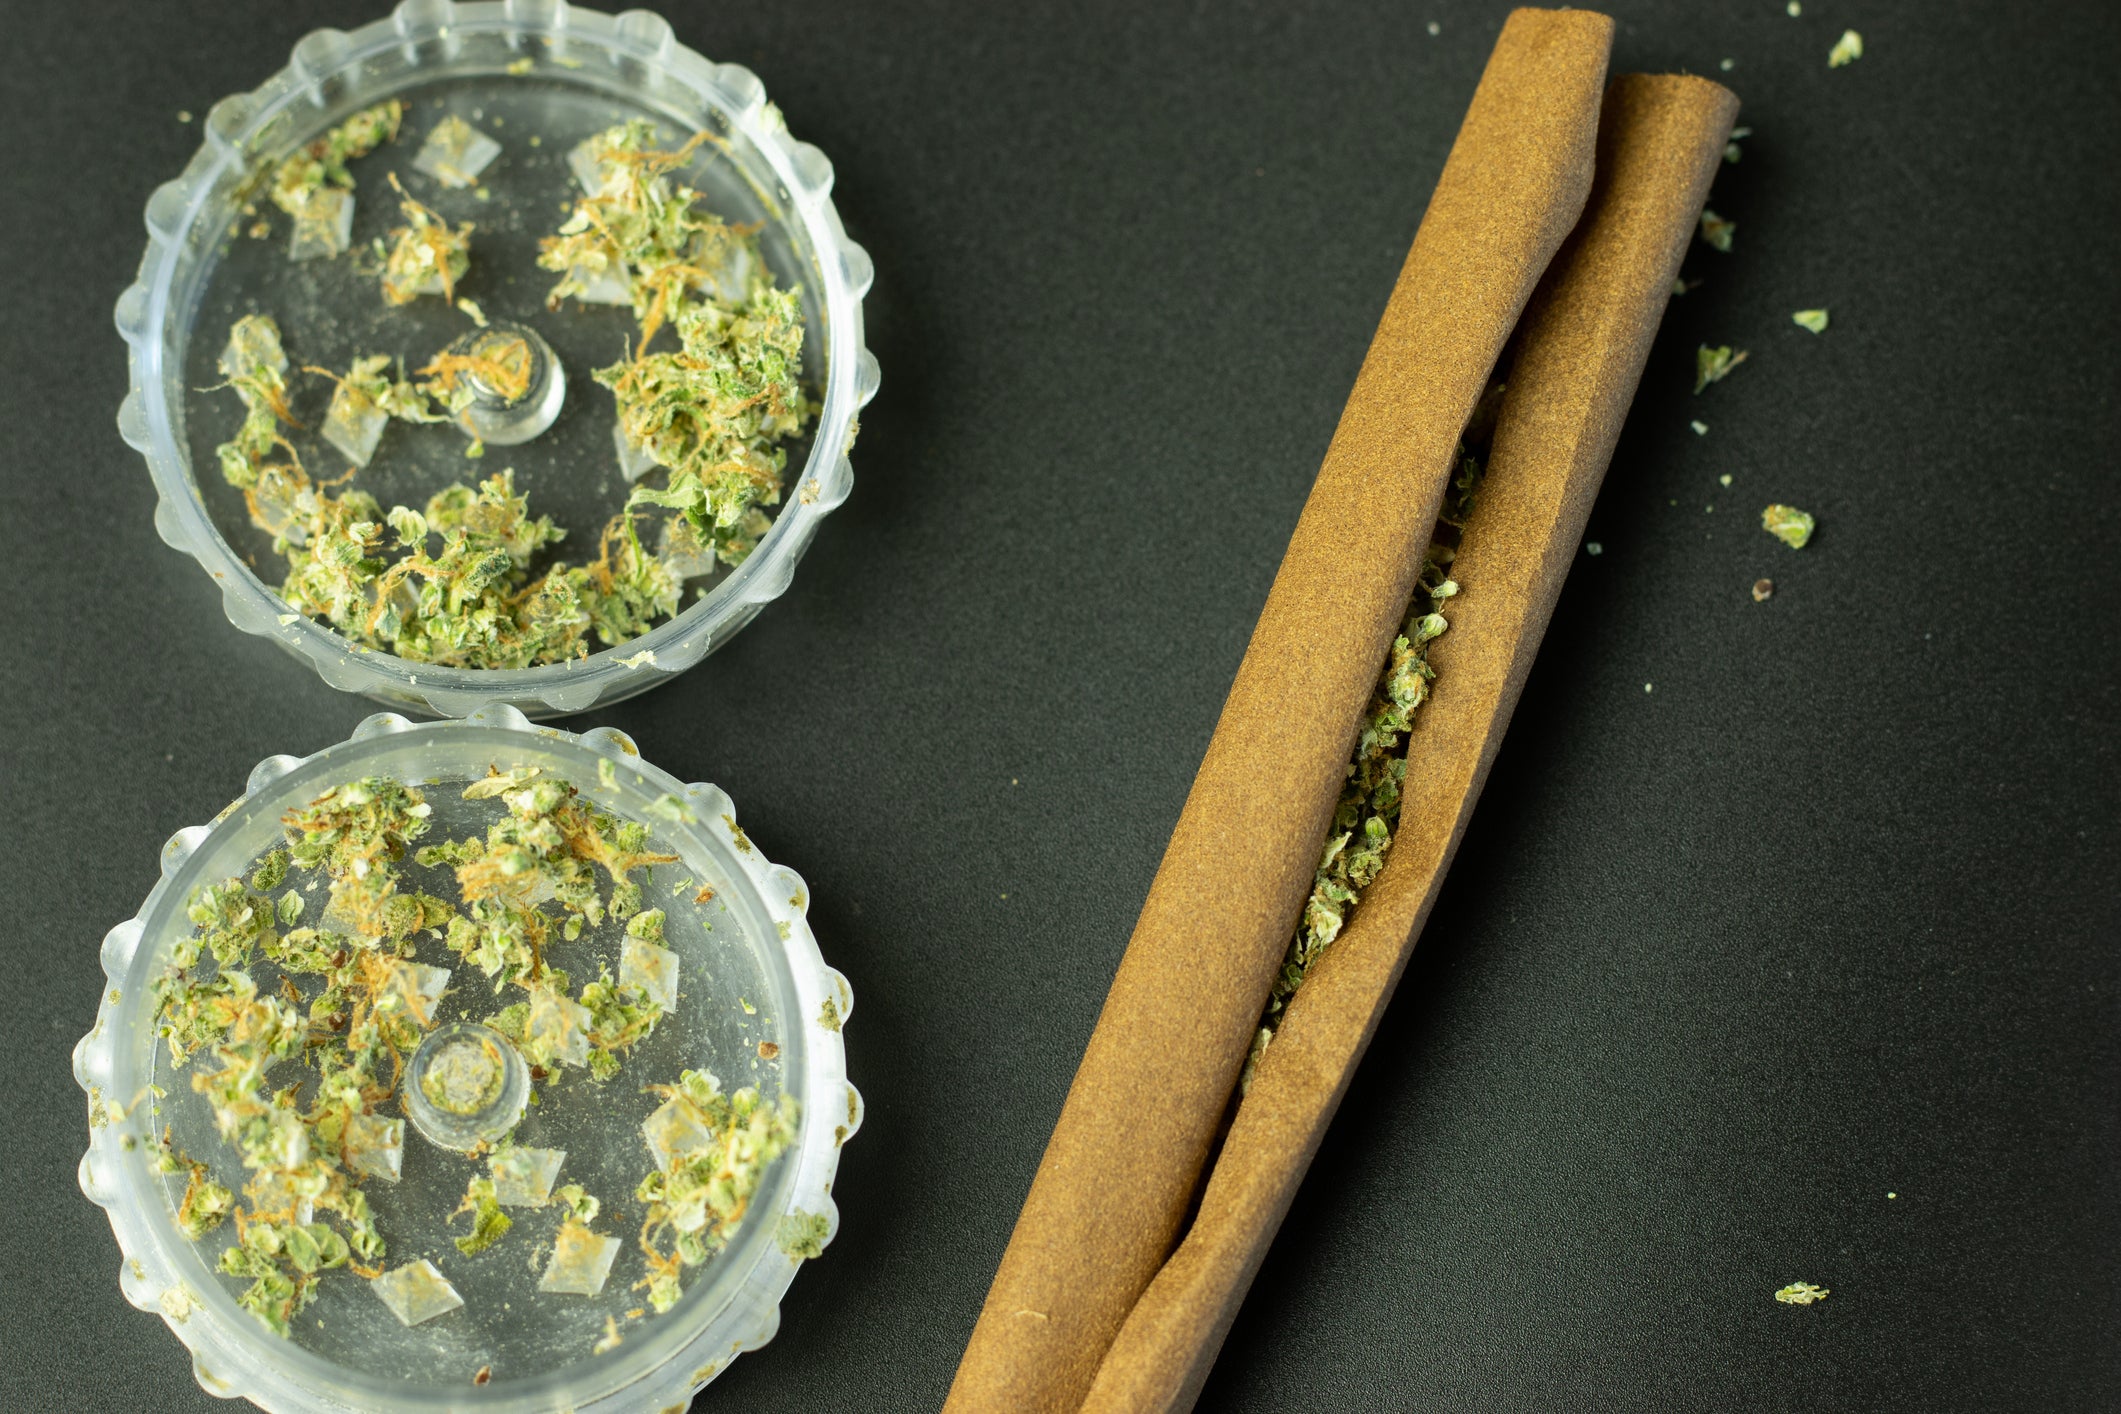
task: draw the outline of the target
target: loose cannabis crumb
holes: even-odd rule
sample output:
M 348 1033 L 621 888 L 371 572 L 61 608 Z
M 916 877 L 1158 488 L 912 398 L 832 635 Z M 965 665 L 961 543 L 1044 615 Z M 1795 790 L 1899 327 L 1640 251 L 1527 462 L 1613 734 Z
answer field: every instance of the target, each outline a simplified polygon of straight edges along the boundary
M 254 494 L 274 452 L 284 449 L 291 459 L 293 454 L 280 431 L 280 423 L 294 424 L 284 376 L 288 363 L 277 324 L 266 314 L 241 317 L 232 325 L 227 346 L 218 363 L 227 387 L 235 391 L 247 414 L 233 437 L 216 447 L 216 458 L 226 482 L 244 492 L 254 521 L 261 518 L 260 504 Z
M 1709 430 L 1709 425 L 1698 420 L 1694 420 L 1690 422 L 1691 430 L 1698 436 L 1706 435 Z
M 1846 29 L 1829 52 L 1828 61 L 1830 68 L 1843 67 L 1861 58 L 1864 52 L 1864 43 L 1861 35 L 1853 29 Z
M 1732 129 L 1729 140 L 1724 150 L 1723 156 L 1726 163 L 1735 164 L 1742 160 L 1743 152 L 1740 144 L 1743 139 L 1749 137 L 1753 131 L 1748 127 L 1737 127 Z
M 1796 312 L 1792 315 L 1793 323 L 1815 334 L 1824 332 L 1829 325 L 1829 312 L 1825 309 L 1810 309 Z
M 825 1215 L 811 1213 L 798 1209 L 783 1216 L 776 1229 L 776 1244 L 783 1253 L 798 1261 L 815 1259 L 822 1255 L 829 1233 L 829 1221 Z
M 282 162 L 272 177 L 271 198 L 275 205 L 295 219 L 295 253 L 298 258 L 310 255 L 335 256 L 345 248 L 345 234 L 351 218 L 350 193 L 355 183 L 347 164 L 397 136 L 405 109 L 401 100 L 392 99 L 356 113 Z
M 1774 591 L 1774 585 L 1772 579 L 1762 578 L 1755 581 L 1751 589 L 1752 597 L 1755 602 L 1763 602 L 1770 598 Z
M 420 372 L 429 380 L 421 385 L 452 415 L 460 414 L 472 405 L 482 387 L 505 402 L 514 402 L 528 394 L 537 358 L 524 334 L 506 330 L 493 330 L 468 337 L 435 356 Z
M 1809 1305 L 1824 1298 L 1830 1294 L 1829 1289 L 1807 1282 L 1797 1282 L 1779 1289 L 1775 1294 L 1775 1299 L 1779 1302 L 1795 1305 Z
M 1729 346 L 1710 347 L 1702 344 L 1697 351 L 1697 367 L 1694 393 L 1698 395 L 1709 385 L 1723 380 L 1749 356 L 1746 350 L 1734 350 Z
M 1786 7 L 1786 12 L 1789 17 L 1794 18 L 1801 16 L 1802 12 L 1801 0 L 1790 0 Z
M 1603 550 L 1602 543 L 1597 541 L 1587 541 L 1584 548 L 1587 554 L 1594 557 L 1602 554 Z
M 272 194 L 275 204 L 292 216 L 302 217 L 315 193 L 327 186 L 350 190 L 355 184 L 347 164 L 397 136 L 405 110 L 401 100 L 392 99 L 356 113 L 285 160 L 275 172 Z
M 475 228 L 469 221 L 453 228 L 434 211 L 408 195 L 393 172 L 388 180 L 401 199 L 401 211 L 408 222 L 375 241 L 375 252 L 382 259 L 381 285 L 386 304 L 404 306 L 423 294 L 439 294 L 447 303 L 455 300 L 455 285 L 467 274 L 470 264 L 470 238 Z
M 1704 208 L 1699 219 L 1699 233 L 1702 240 L 1716 251 L 1730 253 L 1737 224 L 1721 217 L 1712 210 Z
M 1778 503 L 1769 505 L 1762 511 L 1762 528 L 1794 549 L 1804 548 L 1816 527 L 1813 515 L 1796 508 Z

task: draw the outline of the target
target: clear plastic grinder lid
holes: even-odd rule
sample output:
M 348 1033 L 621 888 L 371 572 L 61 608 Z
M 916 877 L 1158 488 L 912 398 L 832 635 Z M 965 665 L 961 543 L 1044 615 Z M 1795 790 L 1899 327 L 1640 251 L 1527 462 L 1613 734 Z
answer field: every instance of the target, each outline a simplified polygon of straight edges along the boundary
M 160 494 L 157 529 L 216 578 L 231 621 L 306 658 L 333 686 L 454 717 L 496 700 L 537 716 L 579 711 L 641 691 L 698 662 L 783 591 L 822 519 L 850 493 L 856 416 L 880 381 L 861 326 L 871 261 L 845 234 L 830 197 L 832 168 L 816 147 L 794 140 L 754 74 L 678 45 L 665 21 L 641 10 L 614 17 L 557 3 L 408 3 L 384 21 L 305 37 L 287 70 L 208 113 L 200 152 L 148 205 L 149 250 L 116 315 L 131 352 L 131 389 L 118 418 L 123 436 L 146 456 Z M 717 218 L 737 234 L 684 248 L 701 271 L 661 313 L 712 301 L 743 317 L 757 276 L 798 297 L 800 362 L 783 384 L 802 400 L 796 427 L 749 444 L 786 461 L 733 543 L 665 543 L 666 507 L 639 511 L 643 546 L 677 586 L 678 611 L 636 615 L 606 644 L 611 617 L 581 610 L 579 639 L 532 660 L 470 658 L 331 615 L 285 585 L 308 530 L 283 487 L 231 485 L 221 449 L 235 440 L 253 400 L 230 380 L 246 367 L 230 336 L 247 315 L 272 318 L 280 347 L 262 352 L 285 386 L 251 459 L 299 462 L 310 485 L 417 511 L 451 484 L 473 487 L 507 469 L 532 518 L 548 516 L 565 537 L 528 555 L 523 576 L 598 560 L 606 529 L 636 488 L 665 489 L 670 465 L 622 436 L 614 394 L 592 376 L 641 352 L 678 350 L 678 322 L 645 314 L 654 282 L 637 270 L 539 267 L 543 247 L 617 169 L 588 143 L 638 121 L 648 150 L 688 152 L 661 176 L 663 194 L 697 191 L 687 210 Z M 335 400 L 357 359 L 387 356 L 384 376 L 418 387 L 437 358 L 490 331 L 522 332 L 538 368 L 525 391 L 463 375 L 474 404 L 457 411 L 437 392 L 425 422 Z M 301 200 L 278 201 L 289 161 L 336 131 L 344 141 L 292 191 Z M 408 199 L 433 216 L 442 246 L 400 242 L 416 225 Z M 448 240 L 468 222 L 467 268 L 452 266 Z M 420 579 L 410 578 L 396 607 L 409 615 Z M 401 552 L 387 530 L 371 553 Z
M 89 1095 L 91 1139 L 80 1181 L 113 1222 L 127 1300 L 162 1317 L 191 1351 L 202 1386 L 275 1408 L 631 1410 L 679 1405 L 737 1354 L 772 1338 L 785 1286 L 837 1229 L 830 1188 L 841 1145 L 860 1124 L 861 1099 L 846 1079 L 840 1029 L 853 1003 L 846 981 L 823 963 L 806 921 L 807 887 L 793 871 L 769 863 L 738 827 L 730 800 L 712 786 L 683 784 L 640 760 L 630 740 L 605 728 L 575 737 L 497 707 L 456 723 L 373 717 L 348 741 L 306 759 L 271 757 L 253 772 L 248 793 L 209 825 L 179 831 L 163 853 L 163 876 L 137 915 L 104 940 L 107 986 L 94 1031 L 75 1049 L 75 1074 Z M 378 779 L 417 791 L 423 825 L 396 865 L 396 898 L 428 896 L 469 917 L 461 857 L 418 862 L 419 847 L 495 835 L 495 825 L 571 790 L 580 815 L 653 862 L 626 871 L 640 895 L 619 907 L 612 874 L 594 867 L 594 922 L 549 896 L 533 906 L 551 923 L 539 964 L 569 985 L 527 990 L 430 911 L 400 946 L 378 946 L 354 988 L 321 1002 L 327 979 L 301 961 L 307 923 L 328 934 L 360 910 L 326 865 L 274 864 L 289 839 L 286 817 Z M 263 1030 L 261 1002 L 234 1022 L 224 1008 L 176 1064 L 172 977 L 212 988 L 237 965 L 298 1035 L 243 1085 L 229 1087 L 231 1057 Z M 375 1086 L 331 1123 L 322 1080 L 353 1022 L 390 1015 L 399 1031 L 375 1052 Z M 274 936 L 223 965 L 197 941 L 241 915 L 231 896 L 269 910 L 239 927 Z M 712 1187 L 756 1160 L 736 1187 L 689 1209 L 704 1241 L 682 1256 L 681 1172 Z M 271 1273 L 300 1280 L 303 1300 L 260 1302 L 283 1320 L 284 1335 L 242 1303 Z M 332 1254 L 355 1230 L 346 1199 L 356 1193 L 376 1245 Z M 226 1133 L 237 1090 L 254 1098 L 251 1129 Z M 622 1025 L 652 1001 L 659 1010 L 645 1036 Z M 550 790 L 535 806 L 513 792 L 535 782 Z M 479 858 L 506 869 L 505 848 L 490 842 Z M 602 998 L 634 1013 L 569 1009 Z

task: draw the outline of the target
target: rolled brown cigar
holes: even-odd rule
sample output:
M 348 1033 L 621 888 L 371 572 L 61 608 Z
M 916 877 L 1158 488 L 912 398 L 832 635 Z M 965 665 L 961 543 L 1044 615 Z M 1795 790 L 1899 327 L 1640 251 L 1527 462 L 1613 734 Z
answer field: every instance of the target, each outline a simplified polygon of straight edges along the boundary
M 1588 196 L 1612 21 L 1593 12 L 1518 10 L 1507 20 L 1432 198 L 1301 516 L 951 1389 L 948 1410 L 1073 1410 L 1087 1392 L 1110 1340 L 1172 1248 L 1305 895 L 1364 707 L 1411 595 L 1459 437 L 1526 302 Z
M 1462 591 L 1451 600 L 1450 631 L 1429 649 L 1437 685 L 1411 730 L 1399 823 L 1382 872 L 1364 893 L 1347 926 L 1311 967 L 1258 1065 L 1185 1238 L 1136 1304 L 1106 1357 L 1082 1409 L 1102 1414 L 1190 1409 L 1394 988 L 1472 811 L 1567 573 L 1738 107 L 1730 91 L 1700 78 L 1628 75 L 1616 80 L 1607 94 L 1599 131 L 1597 181 L 1582 222 L 1554 263 L 1528 313 L 1497 423 L 1490 457 L 1451 570 Z

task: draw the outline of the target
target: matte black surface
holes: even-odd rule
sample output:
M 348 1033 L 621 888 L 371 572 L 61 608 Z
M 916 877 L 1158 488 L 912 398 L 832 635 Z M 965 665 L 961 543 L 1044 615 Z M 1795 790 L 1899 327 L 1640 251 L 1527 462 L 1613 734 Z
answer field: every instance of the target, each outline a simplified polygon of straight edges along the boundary
M 1727 73 L 1756 132 L 1712 200 L 1739 224 L 1735 253 L 1689 256 L 1707 285 L 1675 303 L 1553 630 L 1427 937 L 1214 1376 L 1204 1408 L 2097 1409 L 2121 1405 L 2121 1032 L 2117 500 L 2116 8 L 1891 0 L 1625 3 L 1615 67 Z M 792 1289 L 779 1338 L 711 1388 L 702 1408 L 923 1410 L 942 1397 L 1306 489 L 1503 14 L 1503 4 L 1066 6 L 1012 20 L 939 5 L 671 5 L 683 41 L 757 69 L 799 133 L 835 159 L 841 212 L 877 261 L 868 330 L 885 375 L 856 456 L 858 485 L 781 601 L 703 669 L 603 717 L 677 774 L 727 787 L 761 845 L 810 879 L 819 936 L 860 999 L 847 1041 L 870 1116 L 841 1169 L 842 1236 Z M 148 476 L 111 425 L 126 373 L 108 310 L 139 259 L 143 202 L 200 140 L 176 115 L 262 80 L 309 27 L 367 19 L 360 5 L 4 4 L 0 488 L 7 622 L 0 1093 L 0 1409 L 210 1410 L 174 1337 L 120 1300 L 109 1227 L 73 1183 L 86 1132 L 67 1054 L 95 1014 L 98 938 L 145 895 L 161 840 L 232 798 L 256 759 L 340 740 L 371 709 L 224 622 L 208 578 L 154 537 Z M 1691 398 L 1692 349 L 1702 339 L 1752 350 L 1730 381 Z M 1757 529 L 1771 499 L 1821 517 L 1812 547 L 1793 554 Z M 1863 30 L 1870 54 L 1838 72 L 1824 58 L 1844 24 Z M 1770 1299 L 1798 1278 L 1834 1289 L 1808 1310 Z M 1816 339 L 1788 315 L 1817 304 L 1835 321 Z

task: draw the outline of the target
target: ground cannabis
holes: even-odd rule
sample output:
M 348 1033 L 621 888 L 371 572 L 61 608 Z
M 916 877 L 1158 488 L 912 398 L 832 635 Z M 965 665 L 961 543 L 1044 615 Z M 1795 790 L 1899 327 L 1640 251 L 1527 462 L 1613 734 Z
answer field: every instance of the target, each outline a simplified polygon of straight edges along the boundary
M 403 118 L 404 104 L 396 98 L 356 113 L 282 162 L 274 174 L 272 193 L 275 204 L 291 215 L 301 216 L 312 195 L 326 187 L 350 190 L 355 184 L 347 164 L 396 137 Z
M 726 301 L 744 290 L 744 265 L 755 257 L 744 233 L 697 205 L 699 192 L 671 182 L 671 172 L 688 162 L 708 137 L 703 131 L 673 151 L 654 148 L 654 124 L 637 119 L 601 132 L 582 144 L 569 160 L 585 192 L 554 235 L 541 242 L 540 267 L 563 275 L 547 296 L 553 309 L 570 297 L 631 304 L 646 343 L 669 315 L 687 300 L 711 293 Z
M 1831 68 L 1843 67 L 1861 58 L 1864 52 L 1864 43 L 1861 35 L 1852 29 L 1846 29 L 1829 52 L 1828 63 Z
M 230 1189 L 216 1181 L 207 1165 L 191 1158 L 172 1144 L 169 1131 L 166 1127 L 153 1164 L 155 1171 L 165 1174 L 186 1173 L 186 1188 L 177 1205 L 177 1223 L 187 1237 L 196 1242 L 216 1227 L 233 1209 L 235 1195 Z
M 619 438 L 631 455 L 668 469 L 665 486 L 637 485 L 584 562 L 534 566 L 565 534 L 547 518 L 532 516 L 508 469 L 476 485 L 449 485 L 420 508 L 384 507 L 366 492 L 311 478 L 285 431 L 300 425 L 290 406 L 280 329 L 268 315 L 247 316 L 232 329 L 222 374 L 246 407 L 242 427 L 216 450 L 224 479 L 243 492 L 249 514 L 289 563 L 280 594 L 295 613 L 319 619 L 355 643 L 439 667 L 517 669 L 563 661 L 629 641 L 677 612 L 687 581 L 743 562 L 772 525 L 765 509 L 780 504 L 787 440 L 800 434 L 818 410 L 799 385 L 804 330 L 798 292 L 775 288 L 751 229 L 732 226 L 698 205 L 698 193 L 670 176 L 706 138 L 657 151 L 649 124 L 636 121 L 598 135 L 576 157 L 588 192 L 545 246 L 539 263 L 563 273 L 550 298 L 601 298 L 632 305 L 640 336 L 628 358 L 592 374 L 616 399 Z M 401 362 L 381 353 L 358 358 L 344 375 L 309 368 L 335 385 L 321 436 L 357 467 L 366 466 L 389 420 L 426 424 L 458 418 L 482 392 L 505 401 L 527 392 L 534 355 L 524 338 L 495 330 L 490 346 L 439 353 L 408 381 Z M 384 297 L 396 305 L 432 292 L 450 301 L 469 264 L 470 223 L 453 227 L 399 189 L 407 222 L 378 244 Z M 395 133 L 401 110 L 382 104 L 317 140 L 285 174 L 290 202 L 350 186 L 344 163 Z M 667 328 L 677 347 L 650 347 Z
M 1247 1089 L 1288 1003 L 1302 985 L 1312 965 L 1330 947 L 1384 865 L 1399 812 L 1406 769 L 1405 738 L 1436 674 L 1427 661 L 1428 645 L 1449 628 L 1443 610 L 1461 588 L 1449 572 L 1483 472 L 1483 460 L 1504 389 L 1498 384 L 1487 391 L 1468 426 L 1401 633 L 1395 639 L 1362 723 L 1307 903 L 1273 988 L 1240 1079 L 1240 1093 Z
M 537 358 L 527 338 L 519 333 L 493 329 L 438 354 L 420 370 L 425 380 L 421 388 L 451 415 L 462 414 L 484 392 L 504 403 L 516 402 L 528 394 Z
M 282 839 L 248 874 L 200 886 L 186 903 L 192 931 L 174 943 L 169 967 L 155 985 L 157 1034 L 206 1100 L 247 1176 L 239 1195 L 165 1137 L 152 1162 L 161 1173 L 186 1177 L 176 1221 L 196 1241 L 232 1217 L 237 1237 L 219 1260 L 222 1272 L 249 1280 L 240 1303 L 282 1336 L 311 1299 L 320 1274 L 343 1266 L 375 1280 L 386 1252 L 360 1183 L 398 1178 L 405 1122 L 380 1113 L 403 1084 L 405 1064 L 431 1026 L 451 973 L 413 960 L 419 939 L 436 940 L 517 998 L 487 1022 L 514 1040 L 539 1075 L 575 1065 L 608 1082 L 676 1000 L 677 956 L 662 947 L 667 915 L 643 908 L 637 872 L 675 859 L 650 849 L 647 827 L 594 808 L 571 786 L 525 766 L 469 783 L 465 798 L 497 801 L 506 812 L 481 835 L 426 843 L 433 811 L 421 791 L 380 775 L 342 782 L 281 817 Z M 644 1234 L 674 1300 L 677 1270 L 703 1260 L 742 1213 L 763 1168 L 792 1138 L 793 1107 L 762 1103 L 754 1090 L 728 1097 L 689 1074 L 676 1092 L 699 1142 L 678 1142 Z M 578 1184 L 551 1191 L 562 1153 L 503 1144 L 456 1211 L 471 1221 L 454 1245 L 467 1256 L 496 1243 L 512 1226 L 505 1205 L 559 1199 L 579 1225 L 594 1220 L 601 1204 Z M 604 969 L 575 995 L 545 949 L 609 918 L 627 921 L 619 977 Z M 479 1109 L 496 1066 L 452 1067 L 445 1052 L 421 1077 L 428 1099 L 450 1113 Z M 407 860 L 454 873 L 455 901 L 418 891 L 402 875 Z M 284 974 L 277 988 L 260 987 L 250 968 L 261 959 Z M 314 925 L 301 927 L 310 888 L 326 891 Z M 392 1275 L 385 1299 L 415 1277 Z M 308 1073 L 289 1085 L 286 1066 Z
M 661 505 L 680 512 L 693 530 L 699 551 L 731 566 L 741 563 L 770 525 L 761 508 L 779 503 L 786 454 L 779 444 L 799 433 L 817 410 L 799 385 L 803 328 L 798 292 L 775 288 L 751 229 L 731 225 L 698 205 L 699 194 L 671 177 L 707 137 L 702 133 L 676 150 L 655 149 L 652 124 L 637 119 L 592 137 L 571 159 L 586 191 L 556 235 L 544 240 L 539 265 L 561 275 L 547 298 L 555 308 L 568 297 L 630 304 L 639 326 L 639 341 L 629 358 L 592 375 L 616 397 L 619 438 L 629 450 L 670 471 L 666 490 L 637 490 L 626 509 Z M 667 325 L 678 335 L 676 350 L 653 351 L 650 345 Z
M 1810 309 L 1795 312 L 1792 316 L 1793 322 L 1799 326 L 1815 334 L 1824 332 L 1829 324 L 1829 312 L 1825 309 Z
M 797 433 L 815 410 L 797 386 L 803 329 L 798 295 L 759 284 L 740 314 L 704 302 L 684 306 L 673 321 L 681 346 L 676 352 L 641 353 L 630 361 L 595 371 L 594 377 L 617 398 L 622 435 L 670 470 L 666 489 L 637 488 L 627 508 L 657 504 L 677 511 L 716 560 L 739 565 L 771 525 L 761 507 L 779 503 L 785 456 L 778 443 Z
M 343 376 L 322 368 L 306 367 L 302 371 L 329 379 L 335 386 L 320 435 L 358 468 L 369 463 L 390 419 L 422 424 L 444 419 L 431 405 L 427 393 L 408 379 L 401 363 L 382 353 L 355 358 Z M 290 485 L 294 485 L 293 473 L 300 465 L 293 462 L 279 474 Z
M 1797 508 L 1777 503 L 1763 509 L 1761 520 L 1763 529 L 1794 549 L 1801 549 L 1806 545 L 1815 528 L 1815 518 L 1810 514 Z
M 359 781 L 340 786 L 283 820 L 288 846 L 261 861 L 248 882 L 235 877 L 195 890 L 186 912 L 198 931 L 174 947 L 171 967 L 156 983 L 158 1030 L 179 1067 L 197 1055 L 208 1058 L 191 1083 L 212 1105 L 220 1135 L 234 1146 L 247 1173 L 247 1207 L 237 1208 L 195 1167 L 178 1215 L 188 1234 L 202 1234 L 232 1210 L 238 1238 L 218 1262 L 223 1273 L 251 1280 L 239 1302 L 280 1335 L 307 1303 L 319 1273 L 343 1265 L 372 1275 L 385 1250 L 358 1185 L 373 1151 L 355 1136 L 390 1090 L 425 1021 L 398 985 L 400 952 L 414 927 L 431 925 L 441 901 L 397 893 L 395 863 L 425 826 L 426 808 L 417 793 L 384 781 Z M 299 911 L 269 897 L 291 866 L 325 876 L 332 890 L 324 918 L 333 931 L 279 927 Z M 317 977 L 322 985 L 305 1001 L 289 981 L 278 995 L 262 994 L 246 968 L 255 956 L 275 964 L 288 976 Z M 306 1111 L 297 1107 L 297 1087 L 269 1088 L 268 1072 L 297 1060 L 315 1071 L 316 1089 Z M 197 974 L 202 954 L 216 962 L 212 977 Z
M 1795 1305 L 1809 1305 L 1830 1295 L 1829 1289 L 1807 1282 L 1796 1282 L 1775 1291 L 1775 1298 L 1778 1302 Z
M 273 173 L 270 194 L 275 205 L 295 219 L 291 255 L 297 259 L 335 256 L 346 248 L 352 220 L 352 188 L 356 185 L 347 164 L 396 137 L 404 115 L 404 103 L 394 98 L 357 113 L 284 160 Z
M 794 1102 L 765 1099 L 751 1086 L 725 1095 L 716 1077 L 705 1071 L 685 1070 L 675 1085 L 653 1087 L 666 1101 L 643 1127 L 658 1164 L 637 1186 L 635 1197 L 647 1206 L 638 1241 L 648 1263 L 649 1275 L 636 1285 L 647 1289 L 650 1307 L 662 1314 L 677 1302 L 683 1269 L 701 1264 L 721 1249 L 745 1214 L 770 1164 L 796 1140 Z

